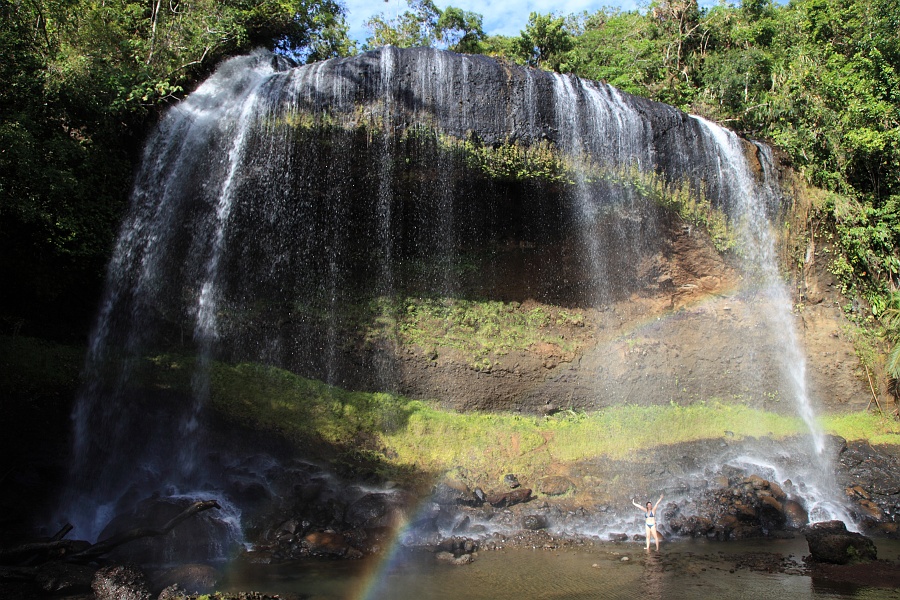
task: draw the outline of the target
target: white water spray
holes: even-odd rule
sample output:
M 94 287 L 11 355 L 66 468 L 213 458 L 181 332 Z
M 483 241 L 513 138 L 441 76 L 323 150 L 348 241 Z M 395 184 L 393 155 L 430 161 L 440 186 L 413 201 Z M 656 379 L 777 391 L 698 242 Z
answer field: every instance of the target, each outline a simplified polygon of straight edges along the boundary
M 798 342 L 789 293 L 778 271 L 778 261 L 772 227 L 767 208 L 775 188 L 772 182 L 761 185 L 754 182 L 746 157 L 746 148 L 735 134 L 699 117 L 695 117 L 709 133 L 718 150 L 718 167 L 720 176 L 732 191 L 731 222 L 737 226 L 745 273 L 764 306 L 758 313 L 779 341 L 778 346 L 781 353 L 778 362 L 790 387 L 791 396 L 798 414 L 806 425 L 810 441 L 809 456 L 813 464 L 801 474 L 806 484 L 807 509 L 813 522 L 838 518 L 853 527 L 853 521 L 837 496 L 837 486 L 833 476 L 834 466 L 826 452 L 826 437 L 816 418 L 814 407 L 807 390 L 805 357 Z M 766 153 L 760 151 L 759 156 L 765 177 L 771 177 L 772 168 Z

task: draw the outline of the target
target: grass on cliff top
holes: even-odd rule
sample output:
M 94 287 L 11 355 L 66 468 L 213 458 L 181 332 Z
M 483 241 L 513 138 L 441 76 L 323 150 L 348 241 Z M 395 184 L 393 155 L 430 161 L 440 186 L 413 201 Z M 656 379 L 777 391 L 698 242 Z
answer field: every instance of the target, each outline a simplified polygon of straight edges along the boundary
M 565 412 L 551 417 L 500 413 L 460 413 L 438 409 L 432 404 L 383 393 L 352 392 L 309 380 L 280 369 L 254 364 L 225 365 L 217 362 L 212 369 L 212 400 L 214 408 L 226 417 L 252 427 L 275 432 L 301 446 L 319 442 L 368 453 L 386 467 L 388 475 L 415 472 L 437 473 L 460 467 L 484 482 L 496 481 L 510 471 L 531 478 L 540 477 L 551 463 L 566 463 L 598 457 L 614 459 L 636 458 L 638 452 L 652 447 L 722 437 L 729 431 L 737 438 L 767 436 L 781 438 L 805 432 L 801 419 L 715 401 L 687 406 L 672 405 L 641 407 L 630 405 L 609 408 L 590 413 Z M 824 417 L 824 430 L 850 440 L 865 439 L 873 443 L 900 444 L 900 424 L 872 413 L 854 413 Z

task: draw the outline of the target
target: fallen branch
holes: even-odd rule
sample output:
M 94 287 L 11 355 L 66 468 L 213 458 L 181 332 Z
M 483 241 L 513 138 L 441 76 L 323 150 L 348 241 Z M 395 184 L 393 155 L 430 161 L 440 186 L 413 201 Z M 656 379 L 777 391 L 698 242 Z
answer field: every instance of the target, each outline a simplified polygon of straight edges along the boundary
M 10 549 L 0 550 L 0 565 L 21 565 L 22 563 L 45 562 L 51 558 L 63 558 L 71 552 L 75 554 L 84 550 L 88 543 L 74 540 L 51 540 L 53 541 L 27 543 Z
M 29 543 L 5 550 L 0 550 L 0 565 L 8 565 L 25 562 L 29 564 L 61 559 L 72 562 L 89 562 L 110 552 L 119 546 L 141 538 L 165 535 L 183 521 L 201 512 L 214 508 L 221 508 L 216 500 L 197 501 L 159 528 L 136 528 L 91 545 L 84 541 L 62 539 L 73 527 L 67 523 L 50 541 Z
M 869 371 L 868 366 L 864 365 L 870 387 L 871 392 L 877 408 L 883 416 L 883 412 L 878 401 L 878 400 Z M 867 405 L 866 409 L 867 411 L 871 404 L 871 400 Z
M 183 521 L 198 513 L 214 508 L 221 508 L 217 501 L 213 500 L 196 502 L 177 515 L 160 528 L 137 528 L 114 536 L 105 540 L 98 542 L 85 550 L 69 557 L 70 562 L 88 562 L 110 552 L 119 546 L 141 538 L 167 535 L 171 530 Z
M 55 535 L 51 537 L 51 541 L 58 541 L 63 539 L 73 528 L 73 527 L 70 523 L 66 523 Z

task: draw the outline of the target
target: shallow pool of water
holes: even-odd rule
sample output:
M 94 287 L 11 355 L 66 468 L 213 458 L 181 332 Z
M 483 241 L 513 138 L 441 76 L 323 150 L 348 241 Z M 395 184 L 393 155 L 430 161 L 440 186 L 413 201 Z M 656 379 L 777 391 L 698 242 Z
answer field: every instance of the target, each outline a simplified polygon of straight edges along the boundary
M 900 599 L 900 590 L 828 581 L 802 574 L 803 558 L 809 552 L 804 538 L 794 540 L 716 543 L 683 541 L 664 544 L 660 551 L 645 552 L 642 545 L 599 543 L 575 549 L 546 550 L 514 549 L 480 552 L 474 564 L 456 566 L 438 562 L 431 553 L 403 549 L 379 560 L 345 561 L 307 561 L 275 566 L 246 566 L 232 571 L 227 580 L 227 591 L 247 590 L 322 600 L 386 599 L 399 600 L 436 600 L 443 599 L 498 600 L 551 599 L 555 600 L 656 598 L 673 600 L 702 598 L 735 599 L 850 599 L 867 600 Z M 878 540 L 879 559 L 897 560 L 900 555 L 900 542 Z

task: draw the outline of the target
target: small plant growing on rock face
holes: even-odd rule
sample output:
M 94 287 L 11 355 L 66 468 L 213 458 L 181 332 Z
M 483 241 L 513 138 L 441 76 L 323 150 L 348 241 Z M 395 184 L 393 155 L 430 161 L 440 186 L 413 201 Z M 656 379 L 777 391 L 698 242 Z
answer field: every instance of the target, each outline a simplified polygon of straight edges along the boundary
M 490 360 L 486 357 L 473 362 L 473 369 L 480 372 L 490 372 L 492 368 L 492 364 Z

